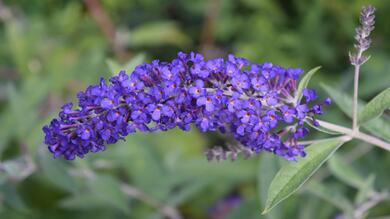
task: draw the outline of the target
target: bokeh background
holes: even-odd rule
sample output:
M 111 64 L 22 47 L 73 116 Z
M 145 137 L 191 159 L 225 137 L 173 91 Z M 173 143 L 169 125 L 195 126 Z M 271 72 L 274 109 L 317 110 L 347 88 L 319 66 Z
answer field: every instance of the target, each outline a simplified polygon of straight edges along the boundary
M 227 137 L 216 134 L 201 134 L 195 129 L 188 133 L 175 130 L 162 133 L 131 135 L 124 141 L 110 146 L 106 151 L 73 161 L 52 158 L 43 142 L 42 126 L 55 117 L 62 103 L 74 101 L 77 92 L 98 81 L 100 77 L 110 77 L 121 69 L 132 70 L 136 64 L 154 59 L 170 60 L 180 51 L 198 51 L 210 58 L 231 53 L 248 58 L 253 62 L 270 61 L 284 66 L 302 67 L 305 71 L 321 64 L 322 68 L 309 85 L 320 90 L 322 98 L 326 95 L 323 84 L 333 87 L 330 92 L 345 92 L 344 97 L 352 92 L 352 74 L 347 52 L 353 48 L 353 37 L 360 10 L 368 1 L 336 0 L 298 0 L 294 1 L 272 0 L 87 0 L 0 0 L 0 219 L 29 218 L 33 219 L 92 218 L 96 219 L 115 218 L 147 219 L 172 218 L 206 219 L 297 218 L 305 219 L 322 218 L 342 218 L 368 200 L 370 192 L 390 189 L 390 154 L 356 140 L 345 145 L 328 164 L 323 166 L 301 190 L 265 216 L 261 215 L 268 186 L 275 173 L 285 162 L 269 154 L 262 154 L 248 160 L 208 162 L 202 153 L 206 148 L 216 145 L 224 145 Z M 360 92 L 362 100 L 368 100 L 390 85 L 390 0 L 373 0 L 369 2 L 378 8 L 376 29 L 373 34 L 373 45 L 369 52 L 372 57 L 362 69 Z M 334 103 L 322 119 L 349 126 L 348 109 L 341 110 Z M 390 218 L 390 202 L 383 201 L 369 211 L 368 218 Z M 371 129 L 383 138 L 390 138 L 390 122 L 386 119 L 382 124 Z M 314 133 L 309 138 L 324 137 Z

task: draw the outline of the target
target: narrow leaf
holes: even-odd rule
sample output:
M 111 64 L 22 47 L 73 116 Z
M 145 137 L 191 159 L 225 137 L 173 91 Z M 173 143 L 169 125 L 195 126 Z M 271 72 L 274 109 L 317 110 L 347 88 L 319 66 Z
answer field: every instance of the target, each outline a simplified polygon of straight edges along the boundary
M 90 193 L 81 193 L 73 195 L 72 195 L 63 199 L 59 202 L 59 206 L 63 208 L 76 209 L 81 209 L 83 210 L 93 208 L 102 208 L 107 206 L 107 203 L 101 199 L 98 195 Z
M 318 66 L 312 69 L 306 74 L 305 75 L 300 81 L 295 96 L 296 103 L 299 103 L 302 97 L 303 90 L 307 87 L 309 82 L 311 78 L 314 74 L 315 73 L 322 67 L 320 66 Z
M 387 88 L 387 89 L 383 91 L 371 100 L 363 109 L 359 115 L 358 120 L 359 118 L 359 123 L 364 123 L 374 118 L 381 116 L 384 110 L 390 108 L 390 88 Z
M 364 179 L 359 173 L 343 160 L 341 156 L 337 155 L 335 155 L 329 160 L 328 165 L 332 174 L 342 181 L 351 186 L 357 188 L 361 188 L 364 181 Z
M 284 166 L 280 170 L 272 181 L 270 187 L 268 191 L 268 195 L 265 208 L 262 214 L 265 214 L 282 201 L 287 198 L 300 188 L 315 172 L 344 142 L 341 138 L 330 139 L 330 140 L 313 144 L 306 149 L 307 156 L 303 158 L 298 158 L 298 162 L 291 162 Z
M 369 198 L 369 196 L 374 190 L 375 175 L 370 175 L 369 177 L 362 182 L 362 185 L 359 190 L 356 196 L 355 200 L 355 204 L 359 204 L 363 202 Z
M 116 61 L 111 59 L 107 59 L 106 62 L 107 65 L 111 74 L 115 75 L 119 73 L 120 71 L 121 69 L 122 71 L 122 66 L 117 62 Z
M 307 190 L 311 193 L 324 200 L 336 207 L 345 212 L 351 213 L 353 209 L 352 203 L 341 193 L 333 188 L 328 186 L 326 186 L 316 181 L 313 181 L 307 184 Z
M 123 67 L 124 67 L 123 70 L 127 70 L 125 71 L 129 74 L 132 73 L 135 69 L 136 66 L 143 63 L 145 60 L 145 54 L 141 53 L 142 54 L 138 54 L 133 57 L 126 63 L 125 63 Z
M 74 178 L 70 176 L 68 172 L 69 168 L 65 163 L 60 160 L 55 160 L 51 157 L 46 154 L 40 153 L 37 155 L 39 156 L 38 163 L 42 173 L 48 181 L 52 183 L 56 186 L 66 191 L 75 192 L 78 190 L 79 186 L 77 182 Z
M 123 192 L 120 190 L 121 186 L 117 179 L 114 178 L 109 175 L 105 175 L 101 174 L 96 176 L 96 178 L 90 179 L 89 183 L 89 187 L 93 195 L 97 195 L 96 196 L 100 201 L 104 202 L 108 205 L 118 209 L 125 213 L 129 213 L 129 209 L 127 203 L 127 198 Z
M 133 57 L 126 63 L 122 65 L 115 61 L 111 59 L 107 59 L 106 62 L 107 65 L 111 73 L 114 75 L 118 74 L 121 70 L 125 70 L 127 74 L 128 74 L 132 73 L 137 65 L 142 64 L 145 60 L 145 55 L 141 53 L 142 54 L 138 54 Z
M 166 45 L 181 46 L 185 46 L 191 43 L 191 39 L 186 34 L 179 26 L 178 24 L 172 21 L 160 21 L 158 22 L 149 23 L 141 25 L 131 30 L 129 34 L 129 42 L 130 46 L 161 46 Z
M 264 206 L 266 202 L 267 196 L 267 189 L 268 189 L 273 178 L 274 178 L 281 166 L 279 159 L 281 159 L 280 158 L 269 153 L 262 153 L 260 156 L 259 160 L 258 177 L 257 175 L 258 184 L 259 196 L 261 205 Z M 281 215 L 281 211 L 277 210 L 273 211 L 266 215 L 265 219 L 274 219 L 281 218 L 282 214 Z M 280 208 L 282 206 L 278 206 L 276 209 Z
M 351 97 L 343 92 L 322 84 L 323 85 L 321 85 L 332 98 L 336 104 L 345 114 L 351 118 L 352 118 L 352 97 Z M 387 140 L 390 141 L 390 124 L 386 121 L 383 119 L 377 118 L 362 124 L 362 127 L 371 133 L 377 136 Z M 358 109 L 362 109 L 364 102 L 359 100 Z
M 328 202 L 337 208 L 338 208 L 343 211 L 348 212 L 352 211 L 352 203 L 349 202 L 347 198 L 340 193 L 340 191 L 334 190 L 334 188 L 327 186 L 315 181 L 308 183 L 307 188 L 307 190 L 311 193 Z

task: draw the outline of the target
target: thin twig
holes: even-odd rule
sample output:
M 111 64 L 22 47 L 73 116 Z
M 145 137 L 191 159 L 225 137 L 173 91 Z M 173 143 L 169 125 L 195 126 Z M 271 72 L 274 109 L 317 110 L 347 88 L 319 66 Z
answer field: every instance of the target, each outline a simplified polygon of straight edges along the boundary
M 353 124 L 352 128 L 354 132 L 358 132 L 359 131 L 358 120 L 358 91 L 359 79 L 360 65 L 354 65 L 354 86 L 353 105 Z M 362 54 L 363 50 L 361 49 L 360 48 L 357 54 L 357 59 L 359 59 L 360 61 Z
M 312 140 L 302 141 L 298 141 L 298 144 L 305 145 L 309 145 L 317 143 L 325 142 L 330 140 L 331 139 L 335 139 L 333 138 L 324 138 L 326 139 Z
M 390 195 L 389 192 L 385 191 L 386 192 L 379 192 L 381 193 L 375 192 L 370 198 L 370 199 L 363 203 L 358 205 L 356 209 L 354 211 L 354 218 L 357 219 L 363 219 L 367 213 L 367 211 L 381 202 L 390 199 Z
M 351 129 L 341 126 L 331 123 L 319 120 L 318 119 L 319 125 L 330 130 L 342 133 L 354 138 L 364 141 L 371 144 L 375 145 L 384 149 L 390 151 L 390 143 L 384 141 L 378 138 L 364 133 L 359 131 L 354 131 Z
M 124 61 L 129 58 L 129 53 L 125 51 L 125 50 L 122 46 L 118 40 L 117 36 L 117 32 L 115 26 L 109 16 L 104 9 L 99 0 L 85 0 L 85 3 L 92 17 L 96 22 L 104 34 L 105 37 L 109 43 L 113 50 L 116 56 L 122 61 Z
M 210 55 L 209 52 L 211 52 L 214 48 L 215 39 L 214 34 L 216 19 L 219 13 L 220 7 L 220 0 L 209 0 L 205 12 L 205 14 L 203 26 L 201 32 L 200 46 L 206 57 Z

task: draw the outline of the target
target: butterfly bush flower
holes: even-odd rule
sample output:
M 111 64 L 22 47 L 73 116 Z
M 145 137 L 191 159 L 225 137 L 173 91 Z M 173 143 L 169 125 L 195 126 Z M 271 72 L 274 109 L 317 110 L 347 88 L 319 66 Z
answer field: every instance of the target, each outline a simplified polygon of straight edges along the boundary
M 305 156 L 304 147 L 298 140 L 304 137 L 310 130 L 303 125 L 305 120 L 315 121 L 314 116 L 322 113 L 322 104 L 330 104 L 330 98 L 322 103 L 313 103 L 317 98 L 316 91 L 305 88 L 301 102 L 296 102 L 297 81 L 304 70 L 291 68 L 286 69 L 270 63 L 250 64 L 248 60 L 229 55 L 227 60 L 220 58 L 205 60 L 202 55 L 195 53 L 186 54 L 180 52 L 172 62 L 155 61 L 137 66 L 132 74 L 128 75 L 123 71 L 106 81 L 102 78 L 99 84 L 90 86 L 84 91 L 77 93 L 78 107 L 74 108 L 70 102 L 63 106 L 58 118 L 52 120 L 50 124 L 44 127 L 45 143 L 54 157 L 64 156 L 65 159 L 72 160 L 77 157 L 84 157 L 88 152 L 104 151 L 107 144 L 112 144 L 134 132 L 147 132 L 164 131 L 178 127 L 187 132 L 193 123 L 201 132 L 217 131 L 231 135 L 240 143 L 248 154 L 255 154 L 265 150 L 290 160 L 295 160 L 297 156 Z

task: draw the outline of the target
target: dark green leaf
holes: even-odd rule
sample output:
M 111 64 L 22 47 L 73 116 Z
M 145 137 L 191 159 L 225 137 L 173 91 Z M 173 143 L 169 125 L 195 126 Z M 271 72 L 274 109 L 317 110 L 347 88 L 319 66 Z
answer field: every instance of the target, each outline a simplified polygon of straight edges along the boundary
M 260 202 L 261 206 L 265 206 L 267 197 L 267 190 L 269 187 L 271 183 L 273 178 L 274 178 L 281 166 L 279 159 L 281 158 L 269 153 L 263 153 L 260 155 L 258 173 L 257 177 L 259 194 L 260 198 Z M 281 211 L 271 211 L 273 212 L 269 212 L 269 214 L 265 215 L 267 219 L 277 219 L 282 217 Z M 277 206 L 276 208 L 280 207 L 281 206 Z
M 330 187 L 315 181 L 311 181 L 306 187 L 307 189 L 310 193 L 314 194 L 324 200 L 328 202 L 337 208 L 351 215 L 353 209 L 353 205 L 350 202 L 345 196 L 340 193 L 340 191 L 334 190 Z
M 372 119 L 380 116 L 386 109 L 390 108 L 390 88 L 387 88 L 387 89 L 383 91 L 366 104 L 362 111 L 359 114 L 359 123 L 364 123 Z
M 130 45 L 135 46 L 154 46 L 169 45 L 184 46 L 190 44 L 190 39 L 179 27 L 175 22 L 169 21 L 160 21 L 158 22 L 144 24 L 130 31 L 129 36 L 129 41 Z
M 61 200 L 59 205 L 64 208 L 79 209 L 84 209 L 100 207 L 104 207 L 107 205 L 105 201 L 101 199 L 98 195 L 89 193 L 83 194 L 85 193 L 80 193 L 82 194 L 76 194 Z
M 340 91 L 325 85 L 321 85 L 332 98 L 337 105 L 345 114 L 351 118 L 352 118 L 352 98 L 348 95 L 343 92 Z M 362 127 L 369 131 L 371 133 L 377 136 L 385 139 L 389 141 L 390 141 L 390 124 L 386 121 L 382 119 L 378 118 L 377 118 L 362 124 Z M 361 101 L 359 101 L 358 107 L 359 111 L 363 107 L 364 103 Z
M 145 55 L 143 54 L 138 54 L 133 57 L 126 63 L 122 65 L 115 61 L 111 59 L 107 59 L 106 62 L 109 68 L 110 72 L 114 75 L 118 74 L 121 70 L 125 70 L 127 74 L 131 74 L 134 70 L 137 65 L 142 64 L 145 60 Z
M 375 175 L 371 175 L 363 181 L 362 182 L 355 199 L 355 203 L 358 204 L 362 203 L 363 202 L 368 199 L 370 194 L 374 191 L 374 187 Z
M 59 159 L 56 159 L 52 158 L 50 154 L 46 153 L 39 153 L 38 155 L 39 159 L 38 160 L 41 171 L 48 181 L 61 188 L 67 191 L 76 192 L 78 188 L 78 185 L 75 179 L 70 176 L 68 170 L 69 170 L 63 161 Z
M 118 209 L 125 213 L 129 213 L 128 202 L 127 198 L 125 195 L 121 190 L 121 185 L 116 178 L 111 177 L 113 176 L 99 174 L 101 175 L 96 175 L 96 177 L 89 179 L 89 183 L 88 184 L 91 191 L 100 201 L 103 201 L 108 205 Z
M 354 169 L 353 169 L 351 165 L 347 164 L 343 159 L 343 158 L 336 154 L 329 160 L 328 165 L 332 174 L 347 184 L 356 188 L 360 188 L 361 187 L 363 182 L 364 182 L 364 178 Z
M 322 164 L 330 158 L 330 156 L 345 142 L 340 138 L 330 139 L 330 140 L 314 144 L 308 147 L 306 151 L 307 152 L 307 156 L 303 158 L 298 158 L 298 162 L 291 162 L 286 165 L 280 170 L 272 181 L 270 187 L 268 191 L 268 195 L 265 207 L 263 214 L 265 214 L 282 201 L 287 198 L 300 188 L 315 172 Z

